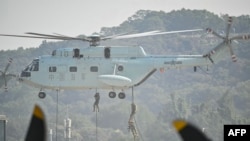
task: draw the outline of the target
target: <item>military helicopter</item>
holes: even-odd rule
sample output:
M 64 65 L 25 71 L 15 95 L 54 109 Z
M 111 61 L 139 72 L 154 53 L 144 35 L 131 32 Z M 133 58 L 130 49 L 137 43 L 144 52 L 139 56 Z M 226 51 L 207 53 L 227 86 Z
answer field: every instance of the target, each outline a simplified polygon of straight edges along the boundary
M 222 53 L 229 49 L 233 62 L 236 62 L 237 58 L 233 52 L 231 44 L 233 40 L 242 40 L 250 38 L 250 34 L 246 35 L 238 35 L 234 37 L 229 37 L 232 21 L 232 17 L 229 17 L 226 29 L 225 36 L 219 34 L 209 28 L 205 30 L 210 33 L 223 40 L 222 42 L 211 50 L 204 54 L 200 55 L 177 55 L 163 56 L 147 54 L 141 46 L 101 46 L 99 41 L 108 40 L 112 40 L 132 38 L 177 33 L 200 31 L 204 29 L 198 29 L 166 32 L 158 31 L 152 31 L 134 34 L 121 34 L 110 36 L 101 36 L 97 34 L 84 37 L 71 37 L 59 34 L 45 34 L 30 32 L 26 33 L 26 35 L 18 35 L 0 34 L 0 36 L 5 36 L 31 38 L 51 39 L 60 40 L 78 40 L 90 43 L 90 46 L 86 48 L 62 48 L 54 50 L 51 55 L 40 56 L 36 58 L 28 65 L 24 68 L 20 75 L 6 74 L 10 63 L 9 63 L 4 71 L 1 71 L 6 90 L 7 90 L 7 80 L 11 77 L 18 77 L 19 81 L 38 88 L 41 90 L 38 94 L 39 98 L 45 98 L 46 96 L 45 89 L 97 89 L 110 89 L 109 96 L 111 98 L 115 98 L 116 94 L 115 90 L 120 90 L 118 97 L 123 100 L 126 96 L 124 92 L 125 89 L 132 88 L 141 84 L 155 72 L 159 69 L 172 69 L 184 67 L 194 67 L 195 72 L 197 66 L 205 66 L 210 65 L 216 62 L 222 57 Z

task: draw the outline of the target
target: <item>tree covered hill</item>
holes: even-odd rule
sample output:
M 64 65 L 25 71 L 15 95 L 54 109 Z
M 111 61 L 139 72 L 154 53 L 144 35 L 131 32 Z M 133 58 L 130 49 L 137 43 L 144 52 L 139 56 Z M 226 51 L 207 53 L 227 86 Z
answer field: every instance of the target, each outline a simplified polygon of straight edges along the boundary
M 250 41 L 242 41 L 233 44 L 235 53 L 239 60 L 235 63 L 231 62 L 229 52 L 225 53 L 224 59 L 212 66 L 200 68 L 195 73 L 192 68 L 187 68 L 171 70 L 167 70 L 163 73 L 157 72 L 141 85 L 135 88 L 135 101 L 138 107 L 136 118 L 140 131 L 145 141 L 155 140 L 162 141 L 173 141 L 180 140 L 170 123 L 177 118 L 182 118 L 190 121 L 205 129 L 205 133 L 213 140 L 223 140 L 223 124 L 250 124 L 250 54 Z M 161 11 L 156 11 L 140 10 L 116 27 L 103 27 L 100 32 L 107 35 L 129 32 L 144 32 L 154 30 L 159 30 L 168 31 L 210 27 L 222 35 L 226 25 L 226 15 L 219 16 L 204 10 L 189 10 L 184 9 L 167 13 Z M 0 91 L 0 114 L 6 115 L 8 119 L 7 130 L 7 141 L 16 141 L 23 140 L 25 135 L 28 124 L 34 104 L 37 103 L 43 108 L 47 117 L 48 126 L 55 134 L 56 100 L 56 91 L 47 91 L 47 97 L 41 101 L 37 96 L 39 90 L 22 84 L 18 84 L 15 80 L 9 80 L 9 92 Z M 60 91 L 59 98 L 58 140 L 63 140 L 64 128 L 63 121 L 68 113 L 72 121 L 72 141 L 87 140 L 91 141 L 95 139 L 95 115 L 92 111 L 95 90 L 88 90 L 84 91 Z M 103 42 L 103 45 L 142 45 L 148 54 L 203 54 L 215 47 L 221 41 L 208 35 L 204 36 L 202 31 L 198 33 L 170 35 L 166 35 L 132 39 L 108 41 Z M 108 91 L 100 90 L 101 98 L 100 105 L 100 111 L 98 114 L 98 138 L 104 141 L 118 141 L 133 140 L 132 134 L 127 131 L 131 100 L 131 90 L 125 91 L 127 94 L 126 100 L 114 99 L 108 98 Z M 85 47 L 89 45 L 79 41 L 61 41 L 55 42 L 47 41 L 43 41 L 38 47 L 29 48 L 25 49 L 21 47 L 15 50 L 0 51 L 0 69 L 4 69 L 7 63 L 9 57 L 13 58 L 13 62 L 9 70 L 12 73 L 18 73 L 33 59 L 41 55 L 49 55 L 55 48 L 74 47 Z M 250 33 L 250 15 L 243 15 L 238 17 L 233 17 L 232 33 Z

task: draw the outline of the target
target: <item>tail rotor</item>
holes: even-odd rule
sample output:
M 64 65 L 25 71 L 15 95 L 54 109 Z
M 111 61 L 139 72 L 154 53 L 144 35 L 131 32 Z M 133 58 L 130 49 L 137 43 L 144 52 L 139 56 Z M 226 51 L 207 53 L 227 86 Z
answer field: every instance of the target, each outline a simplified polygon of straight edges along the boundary
M 225 38 L 210 28 L 208 28 L 206 29 L 207 33 L 210 33 L 217 37 L 221 39 L 223 39 Z
M 238 42 L 235 40 L 249 40 L 250 38 L 250 34 L 243 35 L 239 35 L 232 37 L 228 36 L 230 35 L 231 26 L 232 26 L 233 19 L 232 17 L 228 17 L 228 20 L 226 29 L 225 36 L 223 36 L 214 31 L 210 28 L 208 28 L 206 29 L 207 33 L 210 33 L 219 38 L 223 40 L 224 45 L 228 47 L 231 57 L 231 58 L 233 62 L 237 62 L 237 58 L 233 51 L 232 41 Z
M 4 70 L 5 71 L 1 71 L 0 69 L 0 75 L 1 73 L 0 78 L 0 88 L 3 84 L 4 86 L 4 88 L 7 93 L 8 90 L 7 83 L 12 77 L 16 77 L 17 76 L 13 74 L 9 74 L 8 71 L 9 68 L 13 60 L 12 58 L 9 58 L 8 64 L 6 66 Z

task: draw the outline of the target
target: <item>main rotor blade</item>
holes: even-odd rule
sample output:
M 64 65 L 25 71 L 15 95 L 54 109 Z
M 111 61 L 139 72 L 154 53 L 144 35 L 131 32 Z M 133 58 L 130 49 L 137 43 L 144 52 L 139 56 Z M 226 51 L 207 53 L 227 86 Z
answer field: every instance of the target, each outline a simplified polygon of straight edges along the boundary
M 31 32 L 27 32 L 24 34 L 28 34 L 38 36 L 46 37 L 59 38 L 66 37 L 64 36 L 52 35 L 48 34 L 44 34 Z
M 102 36 L 101 40 L 106 40 L 114 38 L 120 36 L 128 34 L 128 32 L 125 33 L 117 34 L 109 36 L 103 37 Z
M 157 30 L 155 31 L 144 32 L 142 33 L 132 34 L 121 36 L 119 36 L 111 39 L 123 39 L 134 38 L 141 37 L 150 36 L 161 35 L 170 34 L 181 33 L 190 32 L 201 31 L 204 29 L 194 29 L 190 30 L 183 30 L 177 31 L 161 32 Z
M 77 37 L 72 37 L 65 35 L 57 33 L 52 33 L 55 35 L 68 38 L 73 38 L 77 39 L 75 38 L 82 40 L 90 41 L 85 35 L 81 35 L 82 37 L 81 38 Z
M 63 35 L 57 35 L 45 34 L 30 32 L 25 33 L 28 34 L 33 35 L 41 37 L 46 37 L 55 39 L 64 40 L 76 40 L 87 41 L 91 41 L 89 39 L 83 38 L 72 37 Z
M 21 35 L 5 34 L 0 34 L 0 36 L 16 37 L 26 38 L 30 38 L 45 39 L 60 40 L 75 40 L 88 41 L 89 43 L 90 39 L 84 38 L 71 37 L 65 36 L 60 36 L 47 34 L 43 34 L 37 33 L 29 32 L 25 34 L 35 35 L 33 36 L 25 35 Z
M 158 33 L 160 31 L 156 30 L 154 31 L 144 32 L 140 33 L 130 34 L 119 36 L 117 36 L 111 39 L 121 39 L 134 38 L 139 37 L 150 36 L 154 33 Z
M 64 39 L 52 37 L 48 37 L 38 36 L 31 36 L 23 35 L 19 35 L 5 34 L 0 34 L 0 36 L 5 36 L 12 37 L 16 37 L 27 38 L 31 38 L 44 39 L 49 39 L 62 40 L 66 40 Z
M 212 28 L 207 28 L 206 30 L 207 32 L 212 34 L 218 37 L 219 38 L 224 39 L 224 37 L 219 34 L 211 29 Z
M 249 40 L 250 38 L 250 34 L 246 35 L 239 35 L 231 38 L 231 40 Z
M 230 37 L 229 36 L 229 32 L 232 24 L 232 17 L 228 17 L 228 23 L 226 29 L 226 38 Z
M 154 35 L 162 35 L 169 34 L 182 33 L 192 32 L 203 31 L 203 29 L 193 29 L 189 30 L 185 30 L 175 31 L 161 32 L 155 33 L 153 33 L 149 36 Z

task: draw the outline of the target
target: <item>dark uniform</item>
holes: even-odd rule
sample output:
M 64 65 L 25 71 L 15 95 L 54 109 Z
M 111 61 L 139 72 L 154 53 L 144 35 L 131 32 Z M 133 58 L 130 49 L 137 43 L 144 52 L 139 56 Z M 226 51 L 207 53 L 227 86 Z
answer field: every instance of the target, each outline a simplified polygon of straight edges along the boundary
M 134 139 L 138 137 L 138 136 L 134 123 L 134 118 L 136 111 L 136 106 L 133 102 L 131 105 L 131 112 L 130 117 L 128 123 L 128 130 L 131 131 L 134 137 Z
M 133 102 L 131 105 L 131 112 L 129 120 L 129 122 L 133 122 L 134 116 L 136 112 L 136 106 Z
M 97 111 L 96 110 L 96 108 L 99 113 L 99 108 L 98 104 L 99 104 L 100 97 L 99 93 L 97 93 L 93 96 L 95 97 L 95 101 L 93 107 L 93 112 Z

